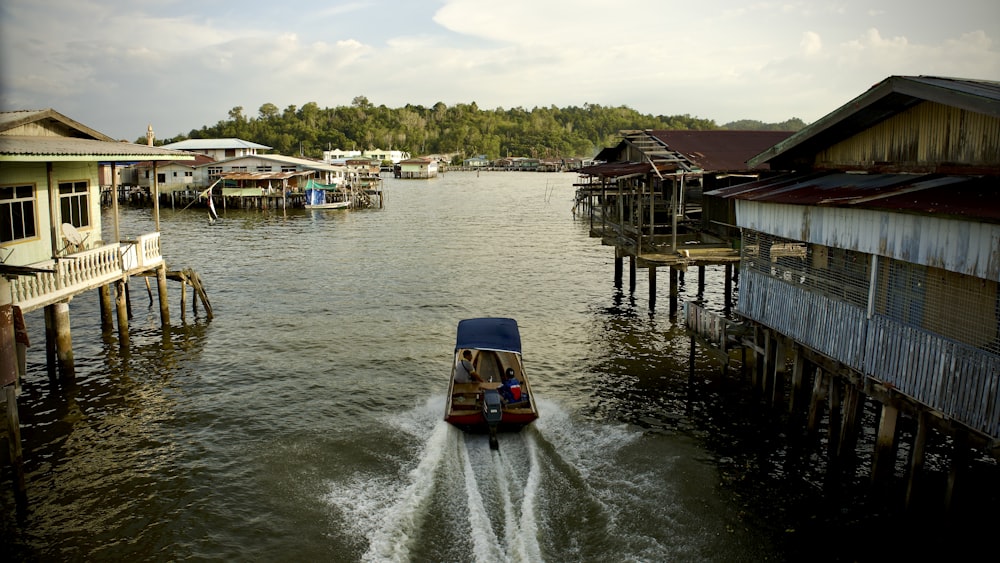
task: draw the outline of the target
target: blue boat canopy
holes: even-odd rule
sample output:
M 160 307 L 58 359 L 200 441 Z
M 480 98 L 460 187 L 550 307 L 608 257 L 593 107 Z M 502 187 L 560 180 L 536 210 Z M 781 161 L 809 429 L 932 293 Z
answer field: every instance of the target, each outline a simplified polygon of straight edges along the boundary
M 474 318 L 460 321 L 457 328 L 456 349 L 471 349 L 505 351 L 521 353 L 521 342 L 517 324 L 514 319 L 506 318 Z

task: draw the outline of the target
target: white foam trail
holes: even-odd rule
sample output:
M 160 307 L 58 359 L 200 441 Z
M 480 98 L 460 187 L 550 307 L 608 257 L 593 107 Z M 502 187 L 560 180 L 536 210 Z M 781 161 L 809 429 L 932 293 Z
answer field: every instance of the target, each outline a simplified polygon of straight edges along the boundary
M 468 452 L 466 443 L 466 448 L 460 448 L 464 470 L 470 526 L 472 534 L 475 561 L 490 562 L 502 560 L 502 550 L 498 543 L 496 534 L 488 517 L 488 513 L 479 490 L 475 473 Z
M 536 501 L 541 480 L 541 467 L 539 461 L 536 439 L 533 434 L 528 434 L 526 442 L 529 464 L 529 470 L 522 499 L 520 519 L 518 529 L 517 539 L 513 544 L 518 561 L 542 562 L 541 547 L 539 543 L 535 501 Z
M 534 439 L 530 434 L 522 433 L 518 438 L 525 443 L 523 449 L 527 452 L 528 474 L 524 481 L 524 488 L 519 491 L 515 488 L 522 483 L 522 479 L 512 464 L 511 444 L 504 443 L 501 450 L 493 455 L 494 463 L 501 496 L 505 521 L 505 542 L 508 560 L 520 562 L 542 562 L 541 548 L 538 539 L 535 505 L 540 481 L 539 460 Z
M 399 499 L 391 508 L 383 512 L 384 516 L 382 523 L 371 531 L 369 548 L 361 560 L 368 561 L 408 561 L 410 557 L 411 539 L 419 528 L 428 501 L 434 489 L 436 469 L 441 463 L 449 443 L 453 443 L 459 438 L 456 431 L 444 421 L 439 421 L 425 446 L 423 455 L 419 464 L 409 472 L 409 483 Z

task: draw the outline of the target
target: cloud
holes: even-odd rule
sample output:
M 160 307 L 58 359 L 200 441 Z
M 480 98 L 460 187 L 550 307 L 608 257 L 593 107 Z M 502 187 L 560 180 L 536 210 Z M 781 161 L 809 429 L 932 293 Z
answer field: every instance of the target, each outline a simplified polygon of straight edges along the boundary
M 1000 23 L 983 15 L 997 10 L 985 1 L 938 23 L 906 2 L 887 0 L 877 8 L 887 14 L 870 14 L 867 2 L 844 0 L 828 5 L 800 1 L 740 3 L 719 1 L 701 4 L 671 0 L 635 0 L 627 10 L 614 10 L 595 0 L 560 2 L 469 0 L 413 0 L 389 10 L 373 0 L 346 3 L 308 2 L 291 11 L 279 3 L 249 0 L 243 5 L 187 0 L 131 1 L 7 0 L 0 5 L 0 101 L 4 107 L 52 107 L 110 135 L 137 138 L 151 121 L 160 135 L 171 136 L 226 118 L 230 108 L 242 105 L 250 116 L 265 102 L 282 107 L 314 101 L 323 107 L 347 104 L 358 94 L 388 106 L 477 103 L 481 108 L 625 104 L 641 112 L 665 115 L 685 113 L 722 122 L 743 118 L 779 121 L 795 116 L 812 122 L 892 74 L 939 74 L 987 79 L 1000 77 L 1000 57 L 995 42 L 1000 33 Z

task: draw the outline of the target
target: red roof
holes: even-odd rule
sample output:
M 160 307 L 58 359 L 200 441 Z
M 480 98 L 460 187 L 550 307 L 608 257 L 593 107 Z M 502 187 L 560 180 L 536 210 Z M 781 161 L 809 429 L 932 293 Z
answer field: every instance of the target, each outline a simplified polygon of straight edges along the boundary
M 791 136 L 793 131 L 764 131 L 704 130 L 700 131 L 680 130 L 655 130 L 647 133 L 665 143 L 670 149 L 680 153 L 700 166 L 703 170 L 713 172 L 726 172 L 745 171 L 753 169 L 747 164 L 747 160 L 761 153 Z M 768 165 L 764 164 L 755 169 L 769 169 Z

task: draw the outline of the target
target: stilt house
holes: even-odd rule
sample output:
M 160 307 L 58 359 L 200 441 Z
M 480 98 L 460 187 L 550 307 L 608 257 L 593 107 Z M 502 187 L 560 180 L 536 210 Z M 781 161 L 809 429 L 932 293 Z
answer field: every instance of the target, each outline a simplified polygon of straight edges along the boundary
M 106 240 L 101 219 L 99 165 L 145 161 L 193 161 L 193 154 L 116 141 L 51 109 L 37 111 L 0 112 L 0 304 L 3 319 L 10 320 L 12 305 L 23 313 L 58 304 L 67 310 L 69 301 L 77 294 L 126 279 L 130 275 L 163 268 L 159 232 L 148 233 L 127 241 L 119 240 L 116 212 L 112 240 Z M 2 323 L 0 327 L 4 364 L 0 382 L 5 385 L 13 382 L 11 368 L 13 361 L 8 353 L 10 323 Z
M 731 204 L 742 236 L 738 314 L 807 351 L 826 369 L 844 374 L 866 393 L 880 390 L 884 406 L 906 404 L 913 412 L 934 414 L 933 420 L 964 427 L 996 447 L 1000 434 L 1000 119 L 1000 82 L 919 76 L 891 76 L 798 133 L 750 159 L 750 165 L 766 164 L 787 174 L 707 192 L 705 198 L 721 198 Z

